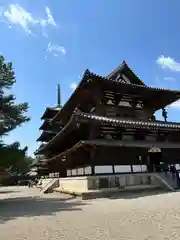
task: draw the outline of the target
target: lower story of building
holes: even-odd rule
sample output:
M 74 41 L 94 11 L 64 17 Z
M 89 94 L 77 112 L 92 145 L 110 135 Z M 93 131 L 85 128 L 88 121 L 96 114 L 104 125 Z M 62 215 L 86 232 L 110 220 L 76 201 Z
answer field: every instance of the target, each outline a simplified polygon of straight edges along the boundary
M 169 170 L 171 165 L 175 165 L 176 169 L 180 171 L 180 163 L 179 148 L 170 146 L 165 148 L 157 148 L 156 146 L 151 148 L 143 147 L 138 147 L 134 146 L 130 147 L 106 146 L 83 145 L 74 150 L 69 152 L 63 160 L 60 157 L 48 162 L 47 166 L 46 175 L 50 174 L 51 176 L 58 177 L 84 176 L 91 175 L 114 174 L 124 174 L 152 172 L 156 172 L 164 170 L 167 171 Z

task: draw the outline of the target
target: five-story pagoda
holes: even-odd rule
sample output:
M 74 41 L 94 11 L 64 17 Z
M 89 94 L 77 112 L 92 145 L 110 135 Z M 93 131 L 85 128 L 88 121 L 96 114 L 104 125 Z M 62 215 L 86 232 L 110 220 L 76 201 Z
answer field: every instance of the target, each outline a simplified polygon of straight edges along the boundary
M 60 85 L 58 83 L 57 96 L 57 106 L 55 107 L 48 107 L 46 108 L 44 113 L 41 118 L 42 121 L 43 119 L 43 122 L 39 129 L 40 129 L 41 133 L 40 137 L 37 140 L 37 141 L 42 143 L 40 147 L 41 148 L 47 144 L 48 142 L 54 138 L 61 128 L 62 128 L 60 123 L 58 122 L 57 122 L 52 125 L 51 121 L 61 109 L 62 108 L 61 103 L 60 89 Z M 37 165 L 38 169 L 38 174 L 41 175 L 48 175 L 51 173 L 55 173 L 57 169 L 55 165 L 53 164 L 47 164 L 47 162 L 46 155 L 36 154 L 38 153 L 36 150 L 35 154 L 38 155 L 38 161 L 36 165 Z

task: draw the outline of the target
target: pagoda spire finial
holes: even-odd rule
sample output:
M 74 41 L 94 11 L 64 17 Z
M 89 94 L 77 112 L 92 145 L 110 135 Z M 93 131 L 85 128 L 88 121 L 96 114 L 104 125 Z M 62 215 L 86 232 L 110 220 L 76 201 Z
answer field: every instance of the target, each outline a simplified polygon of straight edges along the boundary
M 61 99 L 60 88 L 60 84 L 58 84 L 57 95 L 57 104 L 59 108 L 61 105 Z

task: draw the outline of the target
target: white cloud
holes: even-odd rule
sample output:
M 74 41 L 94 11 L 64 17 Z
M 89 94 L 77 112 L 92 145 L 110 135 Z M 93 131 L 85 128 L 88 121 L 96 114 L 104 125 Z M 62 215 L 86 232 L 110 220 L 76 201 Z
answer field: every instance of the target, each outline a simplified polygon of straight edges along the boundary
M 77 88 L 77 84 L 74 82 L 70 84 L 70 88 L 73 90 L 75 90 Z
M 65 55 L 66 54 L 66 50 L 65 47 L 61 46 L 60 46 L 57 44 L 52 44 L 50 41 L 48 45 L 47 51 L 53 54 L 53 56 L 58 57 L 63 54 Z
M 45 28 L 49 25 L 56 27 L 57 25 L 55 21 L 49 8 L 47 7 L 46 6 L 45 11 L 47 16 L 46 19 L 40 18 L 34 16 L 29 12 L 17 4 L 10 4 L 6 10 L 4 11 L 1 10 L 0 13 L 1 18 L 4 18 L 1 20 L 6 20 L 6 23 L 10 24 L 10 26 L 15 25 L 20 25 L 27 33 L 31 34 L 32 30 L 31 30 L 33 26 L 38 26 L 38 25 L 43 28 Z
M 156 62 L 161 68 L 168 69 L 172 71 L 180 72 L 180 63 L 175 61 L 174 59 L 168 56 L 169 57 L 166 57 L 162 55 L 158 57 L 156 61 Z

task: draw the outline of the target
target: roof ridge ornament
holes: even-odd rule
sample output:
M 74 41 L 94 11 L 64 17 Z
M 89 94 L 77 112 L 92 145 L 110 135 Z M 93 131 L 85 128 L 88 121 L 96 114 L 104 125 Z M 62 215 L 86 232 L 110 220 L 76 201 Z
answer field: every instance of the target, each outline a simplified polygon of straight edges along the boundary
M 83 78 L 91 75 L 91 73 L 89 69 L 86 69 L 83 75 Z
M 162 117 L 163 117 L 165 122 L 167 122 L 167 112 L 165 108 L 162 108 Z

